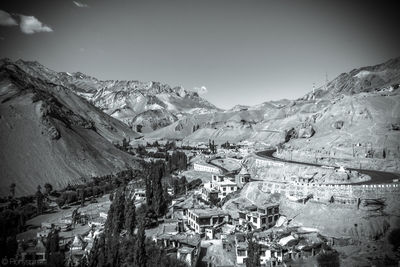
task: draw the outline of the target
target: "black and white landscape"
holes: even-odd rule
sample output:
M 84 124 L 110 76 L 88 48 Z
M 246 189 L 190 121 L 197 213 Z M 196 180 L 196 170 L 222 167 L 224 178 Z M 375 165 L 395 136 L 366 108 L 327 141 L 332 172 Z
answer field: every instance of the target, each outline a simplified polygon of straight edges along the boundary
M 122 1 L 93 0 L 71 1 L 6 1 L 0 4 L 0 265 L 6 266 L 267 266 L 398 266 L 400 259 L 400 58 L 398 30 L 398 15 L 392 4 L 369 1 L 339 2 L 317 1 Z

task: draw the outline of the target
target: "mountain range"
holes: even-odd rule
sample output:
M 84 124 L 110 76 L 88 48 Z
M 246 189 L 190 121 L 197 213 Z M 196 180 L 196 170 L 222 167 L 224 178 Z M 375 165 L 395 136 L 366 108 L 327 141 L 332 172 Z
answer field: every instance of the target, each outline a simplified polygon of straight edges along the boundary
M 244 106 L 238 105 L 229 110 L 189 116 L 181 119 L 167 127 L 155 131 L 145 136 L 156 138 L 178 138 L 199 141 L 205 141 L 210 138 L 214 139 L 220 143 L 228 141 L 237 142 L 248 140 L 258 141 L 269 140 L 269 142 L 278 143 L 285 139 L 284 132 L 301 124 L 309 124 L 318 129 L 318 123 L 330 124 L 340 120 L 349 121 L 350 117 L 360 115 L 363 111 L 365 115 L 370 108 L 370 115 L 376 115 L 381 121 L 386 120 L 398 124 L 398 104 L 397 96 L 399 91 L 397 87 L 400 82 L 400 58 L 396 58 L 385 63 L 370 67 L 365 67 L 353 70 L 348 73 L 343 73 L 326 85 L 308 93 L 299 99 L 293 100 L 270 101 L 254 106 Z M 353 124 L 346 123 L 344 129 Z M 199 124 L 198 130 L 193 131 L 193 125 L 196 129 Z M 375 106 L 374 102 L 380 102 Z M 381 108 L 383 110 L 372 110 Z
M 398 87 L 400 82 L 400 58 L 395 58 L 379 65 L 359 68 L 340 75 L 325 85 L 306 94 L 299 99 L 272 101 L 253 106 L 238 105 L 229 110 L 221 110 L 201 97 L 195 92 L 157 82 L 100 80 L 79 72 L 59 72 L 49 69 L 37 62 L 5 59 L 0 61 L 0 144 L 2 148 L 0 153 L 1 195 L 7 195 L 9 185 L 14 181 L 17 185 L 17 194 L 25 194 L 34 192 L 38 184 L 51 183 L 56 187 L 62 187 L 69 183 L 78 183 L 80 178 L 108 174 L 131 167 L 139 168 L 138 159 L 116 148 L 113 143 L 126 139 L 179 139 L 189 143 L 207 142 L 211 139 L 218 143 L 245 143 L 263 146 L 283 145 L 298 152 L 305 158 L 313 151 L 329 150 L 339 157 L 348 157 L 353 144 L 368 144 L 378 151 L 388 148 L 388 156 L 398 157 L 400 141 L 400 96 Z M 384 166 L 395 170 L 400 169 L 399 163 L 392 166 Z
M 180 86 L 173 87 L 159 82 L 143 82 L 135 80 L 122 81 L 114 80 L 107 80 L 103 81 L 79 72 L 72 73 L 66 72 L 57 72 L 49 69 L 37 62 L 32 62 L 19 60 L 14 63 L 28 73 L 43 80 L 47 80 L 70 89 L 77 94 L 83 97 L 106 113 L 123 122 L 135 130 L 146 133 L 166 126 L 189 114 L 205 113 L 221 110 L 199 96 L 197 92 L 186 90 Z
M 376 159 L 380 158 L 367 166 L 373 169 L 400 171 L 400 92 L 399 88 L 400 78 L 400 58 L 396 58 L 375 66 L 359 68 L 340 75 L 325 85 L 310 92 L 298 99 L 292 100 L 269 101 L 255 106 L 236 106 L 229 110 L 204 114 L 186 116 L 170 125 L 144 135 L 148 138 L 158 139 L 162 138 L 179 139 L 188 144 L 202 142 L 207 143 L 210 139 L 219 144 L 226 142 L 252 144 L 257 149 L 269 146 L 282 146 L 288 150 L 296 152 L 298 157 L 305 160 L 314 162 L 316 157 L 334 157 L 354 162 L 354 154 L 374 153 Z M 357 160 L 357 165 L 362 163 Z

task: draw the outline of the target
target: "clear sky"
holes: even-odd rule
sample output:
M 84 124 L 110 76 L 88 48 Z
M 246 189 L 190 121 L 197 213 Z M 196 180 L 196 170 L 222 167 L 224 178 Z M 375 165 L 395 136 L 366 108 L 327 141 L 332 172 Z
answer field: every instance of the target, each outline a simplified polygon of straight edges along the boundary
M 103 79 L 158 81 L 167 83 L 172 86 L 181 85 L 187 89 L 204 86 L 209 90 L 203 96 L 218 107 L 229 108 L 237 104 L 250 105 L 283 98 L 294 99 L 311 90 L 314 81 L 318 86 L 324 84 L 326 72 L 329 79 L 357 67 L 377 64 L 400 55 L 399 28 L 397 9 L 388 1 L 308 1 L 264 0 L 260 1 L 244 0 L 153 1 L 117 0 L 81 0 L 77 1 L 63 0 L 0 0 L 0 57 L 8 57 L 12 59 L 36 60 L 48 67 L 60 71 L 79 71 Z

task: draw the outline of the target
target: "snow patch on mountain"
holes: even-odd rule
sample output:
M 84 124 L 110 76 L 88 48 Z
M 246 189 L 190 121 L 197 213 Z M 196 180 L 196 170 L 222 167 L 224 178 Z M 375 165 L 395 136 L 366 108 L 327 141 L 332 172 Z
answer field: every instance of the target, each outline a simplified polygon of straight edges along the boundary
M 166 110 L 173 113 L 175 118 L 198 112 L 204 113 L 220 111 L 221 110 L 199 96 L 197 92 L 186 90 L 181 86 L 172 87 L 163 83 L 151 81 L 147 82 L 143 82 L 135 80 L 122 81 L 118 80 L 100 80 L 84 74 L 80 72 L 68 73 L 70 72 L 57 72 L 49 69 L 36 62 L 32 62 L 19 60 L 15 63 L 27 72 L 33 76 L 68 88 L 89 101 L 108 114 L 118 119 L 132 127 L 136 127 L 132 123 L 134 118 L 144 112 L 151 110 Z M 166 121 L 171 121 L 162 119 L 159 125 L 165 125 Z

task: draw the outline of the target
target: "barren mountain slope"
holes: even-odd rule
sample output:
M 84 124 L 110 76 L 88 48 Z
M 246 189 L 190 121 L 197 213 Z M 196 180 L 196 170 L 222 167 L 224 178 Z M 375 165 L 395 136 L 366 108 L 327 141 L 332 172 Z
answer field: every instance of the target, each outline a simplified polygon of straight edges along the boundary
M 400 83 L 400 57 L 397 57 L 381 64 L 354 69 L 347 73 L 343 73 L 331 81 L 317 89 L 314 93 L 311 92 L 304 96 L 303 99 L 309 99 L 313 97 L 313 95 L 318 98 L 331 99 L 339 95 L 352 95 L 364 92 L 371 92 L 377 89 L 385 88 L 389 88 L 391 85 Z
M 375 169 L 384 169 L 398 172 L 400 168 L 400 92 L 397 90 L 393 92 L 373 93 L 363 93 L 351 96 L 345 96 L 310 117 L 316 120 L 308 119 L 311 123 L 315 133 L 311 138 L 293 138 L 284 146 L 290 149 L 293 157 L 309 161 L 314 161 L 316 156 L 319 160 L 330 160 L 335 163 L 336 159 L 345 159 L 353 161 L 353 167 L 358 167 L 363 166 Z M 376 161 L 377 166 L 366 166 L 367 162 L 366 156 L 372 158 Z
M 0 150 L 0 195 L 7 195 L 9 191 L 9 185 L 15 181 L 17 195 L 32 193 L 36 190 L 37 185 L 49 182 L 55 187 L 60 187 L 72 183 L 80 182 L 78 177 L 110 174 L 129 167 L 139 168 L 138 161 L 133 157 L 115 148 L 110 141 L 120 141 L 124 138 L 136 138 L 138 134 L 130 130 L 127 126 L 105 114 L 80 97 L 64 87 L 47 82 L 31 76 L 9 61 L 3 61 L 0 70 Z

